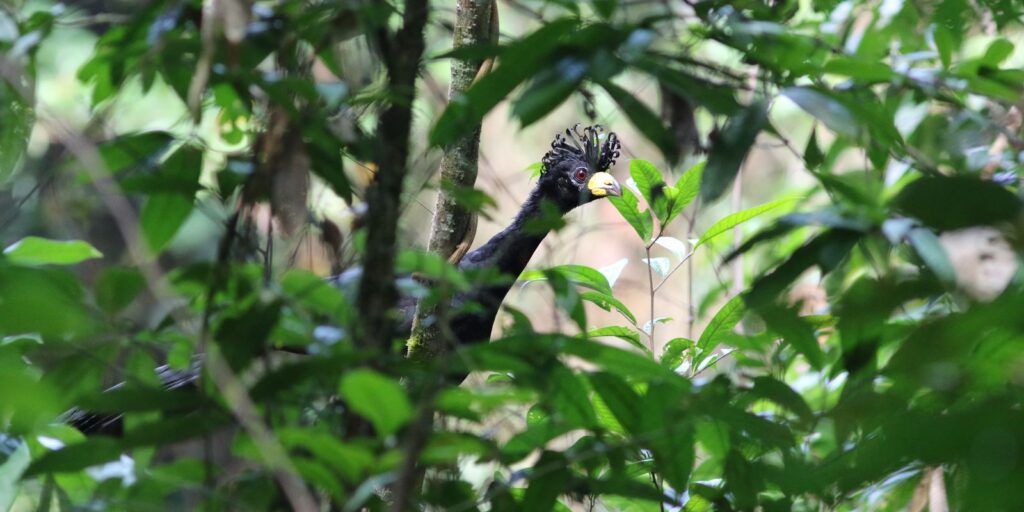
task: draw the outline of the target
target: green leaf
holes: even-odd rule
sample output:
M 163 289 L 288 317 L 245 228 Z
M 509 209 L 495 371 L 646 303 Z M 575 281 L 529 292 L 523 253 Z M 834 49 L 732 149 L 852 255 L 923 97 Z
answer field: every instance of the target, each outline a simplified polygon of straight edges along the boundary
M 619 338 L 649 353 L 650 349 L 645 346 L 640 340 L 640 336 L 638 332 L 631 328 L 623 326 L 607 326 L 588 330 L 586 334 L 588 338 L 608 336 Z
M 137 269 L 127 267 L 113 266 L 103 270 L 96 285 L 95 293 L 97 305 L 108 314 L 114 314 L 127 307 L 145 287 L 145 279 Z
M 713 238 L 751 219 L 780 206 L 797 200 L 797 198 L 785 198 L 757 206 L 743 211 L 731 214 L 721 219 L 706 230 L 695 245 L 694 250 L 698 247 L 709 241 Z
M 609 312 L 613 308 L 633 323 L 637 322 L 636 318 L 627 306 L 610 294 L 606 294 L 597 292 L 585 292 L 579 295 L 581 299 L 588 301 Z
M 626 378 L 635 379 L 651 379 L 676 378 L 674 374 L 657 363 L 647 356 L 639 354 L 634 351 L 587 340 L 577 339 L 571 339 L 565 345 L 563 350 L 567 354 L 574 355 L 599 366 L 608 371 Z
M 339 385 L 339 393 L 352 410 L 370 421 L 381 436 L 387 436 L 395 433 L 413 417 L 412 405 L 405 391 L 399 383 L 384 375 L 369 369 L 359 369 L 347 373 L 342 378 Z
M 721 131 L 712 141 L 710 152 L 702 177 L 701 194 L 706 203 L 710 203 L 720 197 L 730 187 L 739 171 L 741 165 L 760 132 L 767 123 L 767 106 L 762 102 L 757 102 L 745 108 L 729 119 Z
M 500 54 L 499 65 L 492 71 L 482 77 L 461 96 L 453 98 L 432 129 L 429 138 L 430 144 L 436 146 L 449 144 L 476 126 L 491 109 L 507 97 L 522 82 L 533 75 L 550 61 L 552 52 L 557 48 L 565 37 L 571 34 L 577 25 L 577 21 L 568 17 L 548 22 L 528 36 L 507 46 Z
M 158 193 L 150 196 L 142 210 L 140 217 L 140 225 L 143 236 L 149 248 L 155 253 L 159 253 L 173 238 L 192 212 L 193 206 L 193 200 L 179 194 Z
M 552 412 L 558 420 L 566 423 L 574 427 L 581 428 L 594 427 L 597 423 L 597 418 L 591 405 L 586 387 L 583 383 L 583 377 L 575 374 L 565 366 L 558 366 L 551 377 L 553 388 L 550 392 L 548 399 L 552 407 Z
M 664 186 L 664 183 L 661 171 L 648 161 L 639 159 L 632 159 L 629 164 L 630 170 L 630 175 L 636 183 L 637 188 L 647 203 L 653 207 L 656 201 L 654 194 L 656 189 Z
M 940 230 L 950 230 L 979 225 L 991 225 L 1013 220 L 1021 212 L 1021 202 L 1012 192 L 993 182 L 966 176 L 921 177 L 906 185 L 893 201 L 893 206 L 901 213 L 916 218 L 930 227 Z
M 535 78 L 531 84 L 517 99 L 512 102 L 512 115 L 520 121 L 521 127 L 529 126 L 542 118 L 560 105 L 577 89 L 589 67 L 588 62 L 580 58 L 567 56 L 562 58 L 554 67 L 547 69 Z M 564 70 L 572 70 L 572 74 L 567 74 Z
M 698 162 L 684 173 L 679 179 L 674 187 L 676 191 L 676 195 L 671 201 L 667 218 L 665 222 L 667 224 L 684 210 L 700 193 L 701 181 L 706 162 Z
M 804 355 L 813 368 L 820 370 L 824 365 L 824 355 L 816 337 L 813 327 L 810 325 L 791 308 L 772 304 L 762 306 L 758 310 L 768 327 L 782 337 L 783 341 L 791 346 L 798 352 Z
M 749 307 L 759 307 L 774 301 L 807 269 L 814 265 L 818 265 L 824 275 L 837 267 L 863 235 L 859 232 L 842 229 L 833 229 L 818 236 L 792 253 L 788 259 L 769 273 L 755 280 L 745 297 Z
M 682 364 L 686 351 L 693 349 L 695 345 L 694 341 L 689 339 L 680 337 L 681 338 L 675 338 L 666 343 L 664 347 L 660 362 L 663 366 L 674 371 Z
M 784 383 L 770 376 L 760 376 L 754 378 L 754 386 L 751 393 L 761 398 L 772 401 L 788 409 L 799 417 L 801 420 L 809 422 L 813 419 L 813 412 L 801 395 Z
M 611 18 L 615 12 L 618 4 L 618 0 L 591 0 L 595 11 L 598 15 L 605 19 Z
M 0 510 L 10 510 L 13 503 L 18 494 L 18 484 L 22 474 L 29 464 L 30 456 L 28 446 L 22 441 L 0 434 Z
M 116 173 L 143 164 L 155 164 L 161 156 L 174 141 L 174 137 L 169 133 L 161 131 L 146 132 L 124 135 L 110 141 L 102 143 L 99 147 L 100 154 L 109 172 Z
M 822 122 L 830 129 L 838 134 L 854 139 L 859 137 L 861 130 L 855 114 L 848 109 L 844 104 L 825 92 L 807 87 L 791 87 L 780 91 L 782 95 L 790 99 L 802 109 Z
M 596 291 L 608 295 L 612 295 L 612 289 L 604 275 L 592 268 L 581 265 L 563 265 L 542 270 L 531 270 L 523 272 L 519 278 L 524 281 L 533 281 L 546 279 L 545 273 L 554 273 L 560 275 L 565 278 L 570 282 Z
M 665 381 L 652 382 L 641 402 L 640 409 L 644 412 L 640 415 L 642 436 L 650 440 L 650 446 L 654 456 L 654 462 L 659 474 L 675 489 L 687 489 L 695 458 L 693 422 L 679 408 L 686 400 L 685 388 L 676 387 Z
M 25 265 L 69 265 L 76 264 L 89 259 L 101 258 L 104 256 L 100 252 L 87 242 L 78 240 L 67 241 L 51 240 L 33 236 L 28 236 L 7 247 L 4 251 L 4 255 L 12 262 Z
M 630 224 L 641 239 L 646 243 L 653 233 L 653 219 L 649 210 L 639 211 L 639 202 L 635 195 L 628 189 L 624 188 L 622 191 L 622 196 L 616 197 L 611 197 L 608 199 L 619 212 L 626 221 Z
M 710 354 L 714 350 L 724 337 L 730 333 L 744 316 L 746 309 L 744 301 L 742 296 L 735 296 L 723 305 L 710 321 L 699 338 L 696 344 L 698 351 L 692 364 L 692 368 L 697 368 Z
M 30 104 L 17 89 L 9 84 L 7 80 L 0 80 L 0 116 L 4 121 L 0 125 L 0 186 L 10 180 L 18 166 L 27 147 L 35 119 L 34 105 Z M 27 74 L 31 72 L 12 62 L 10 72 L 15 73 L 17 77 L 31 83 L 32 79 L 21 74 Z M 33 91 L 29 89 L 27 93 Z
M 953 288 L 956 284 L 956 271 L 939 239 L 931 230 L 924 228 L 914 228 L 908 233 L 907 238 L 910 244 L 927 266 L 946 287 Z
M 824 161 L 825 157 L 817 143 L 816 130 L 812 130 L 811 134 L 809 135 L 807 144 L 803 155 L 807 168 L 813 170 L 818 168 Z
M 626 381 L 615 375 L 604 372 L 594 372 L 587 375 L 592 387 L 597 395 L 612 413 L 616 421 L 628 432 L 636 434 L 640 418 L 644 412 L 640 409 L 641 402 L 640 397 Z
M 641 133 L 657 147 L 668 162 L 676 162 L 679 157 L 679 149 L 676 138 L 664 125 L 659 117 L 644 104 L 627 91 L 608 81 L 599 81 L 600 84 L 616 103 L 625 113 L 637 130 Z
M 558 496 L 564 492 L 571 478 L 569 470 L 569 463 L 563 454 L 549 451 L 544 451 L 529 475 L 529 485 L 526 490 L 523 498 L 521 510 L 530 511 L 549 511 L 555 507 Z

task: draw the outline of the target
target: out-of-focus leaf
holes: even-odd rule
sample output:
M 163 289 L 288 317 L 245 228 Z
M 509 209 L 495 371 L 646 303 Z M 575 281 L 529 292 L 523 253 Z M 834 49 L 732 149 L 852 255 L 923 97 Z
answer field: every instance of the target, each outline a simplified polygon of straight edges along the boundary
M 171 194 L 161 193 L 151 195 L 142 210 L 140 217 L 140 225 L 144 239 L 152 252 L 160 252 L 173 238 L 192 212 L 193 200 L 178 194 Z
M 693 424 L 679 409 L 685 395 L 683 389 L 670 385 L 664 381 L 652 382 L 641 403 L 640 430 L 650 441 L 651 448 L 654 453 L 655 466 L 662 478 L 674 488 L 678 489 L 687 488 L 695 459 Z
M 139 425 L 126 432 L 121 440 L 104 437 L 96 437 L 49 452 L 34 460 L 26 471 L 25 476 L 32 476 L 44 473 L 61 473 L 78 471 L 91 466 L 117 459 L 122 453 L 133 448 L 161 445 L 169 445 L 208 434 L 225 426 L 228 422 L 228 417 L 215 411 L 205 415 L 197 416 L 166 418 Z
M 133 268 L 114 266 L 103 270 L 96 285 L 96 301 L 100 308 L 109 314 L 117 313 L 133 301 L 145 286 L 145 280 L 139 271 Z
M 18 483 L 22 474 L 29 464 L 30 458 L 28 446 L 22 441 L 0 434 L 0 459 L 0 510 L 9 510 L 18 494 Z
M 0 116 L 5 120 L 0 126 L 0 186 L 8 181 L 13 175 L 24 152 L 27 147 L 35 118 L 34 106 L 5 80 L 0 80 Z M 9 70 L 20 78 L 22 70 Z M 11 66 L 16 66 L 12 61 L 7 64 Z
M 857 122 L 856 116 L 842 103 L 822 91 L 806 87 L 792 87 L 783 90 L 781 94 L 793 101 L 802 109 L 822 122 L 830 129 L 839 134 L 854 139 L 858 139 L 861 129 Z
M 512 105 L 512 113 L 520 122 L 522 127 L 528 126 L 539 120 L 556 108 L 570 96 L 579 86 L 589 68 L 589 64 L 586 60 L 576 57 L 567 57 L 560 59 L 552 68 L 547 70 L 535 78 L 532 83 Z
M 400 384 L 384 375 L 369 369 L 360 369 L 346 373 L 342 378 L 339 385 L 340 394 L 354 411 L 369 420 L 383 437 L 393 434 L 413 417 L 413 410 L 411 402 Z
M 161 131 L 152 131 L 125 135 L 99 145 L 99 150 L 108 171 L 116 173 L 140 165 L 155 165 L 164 152 L 174 141 L 174 137 L 169 133 Z
M 816 169 L 825 161 L 825 156 L 818 145 L 817 141 L 816 130 L 812 130 L 808 138 L 807 144 L 803 155 L 805 163 L 808 169 Z
M 933 232 L 925 228 L 915 228 L 910 230 L 907 236 L 908 241 L 928 267 L 945 286 L 952 288 L 956 286 L 956 271 L 938 238 Z
M 535 464 L 529 476 L 529 483 L 522 501 L 522 510 L 546 511 L 555 508 L 557 497 L 562 494 L 571 477 L 569 470 L 569 464 L 562 453 L 548 451 L 544 451 L 540 458 Z
M 658 148 L 667 161 L 674 162 L 679 159 L 679 149 L 676 139 L 668 129 L 662 123 L 660 117 L 626 90 L 608 81 L 603 81 L 599 83 L 623 111 L 637 129 Z
M 928 226 L 940 230 L 950 230 L 979 225 L 990 225 L 1012 220 L 1018 215 L 1021 209 L 1021 201 L 1011 192 L 996 183 L 965 176 L 936 177 L 921 177 L 905 186 L 893 201 L 893 206 L 900 212 L 918 219 Z
M 625 428 L 626 432 L 636 433 L 640 417 L 645 413 L 640 408 L 640 397 L 626 382 L 619 377 L 605 372 L 596 372 L 588 375 L 591 385 L 596 393 L 614 416 L 616 421 Z
M 733 183 L 743 161 L 746 157 L 758 134 L 767 123 L 767 108 L 763 102 L 757 102 L 745 108 L 729 119 L 721 131 L 712 138 L 710 152 L 701 179 L 701 195 L 706 203 L 711 203 L 720 197 Z
M 82 292 L 78 281 L 69 273 L 56 269 L 31 268 L 0 265 L 0 305 L 0 331 L 6 335 L 26 333 L 38 333 L 44 336 L 64 337 L 88 332 L 96 326 L 93 316 L 87 311 L 82 302 Z
M 565 344 L 563 349 L 566 354 L 574 355 L 599 366 L 609 372 L 629 379 L 654 379 L 675 377 L 672 373 L 648 357 L 637 353 L 633 351 L 596 342 L 576 339 Z
M 746 311 L 743 296 L 735 296 L 722 306 L 708 324 L 698 339 L 697 344 L 698 354 L 694 357 L 693 366 L 698 367 L 702 361 L 707 358 L 725 336 L 732 331 L 742 318 Z
M 432 145 L 442 145 L 450 143 L 472 126 L 477 125 L 486 113 L 509 95 L 511 91 L 549 61 L 553 50 L 559 45 L 560 41 L 571 33 L 577 22 L 572 19 L 565 18 L 547 22 L 544 26 L 521 40 L 511 44 L 501 53 L 498 66 L 479 80 L 463 95 L 452 100 L 432 129 L 429 140 Z
M 821 369 L 824 364 L 824 355 L 817 341 L 813 328 L 790 308 L 772 305 L 760 308 L 759 311 L 769 328 L 780 335 L 785 343 L 789 344 L 798 352 L 804 355 L 815 369 Z
M 591 427 L 597 424 L 597 419 L 588 397 L 587 389 L 583 383 L 583 377 L 575 374 L 565 366 L 560 366 L 553 373 L 552 377 L 553 388 L 548 399 L 552 407 L 552 413 L 554 418 L 575 427 L 582 428 Z
M 642 241 L 646 242 L 653 234 L 653 220 L 650 210 L 645 210 L 641 212 L 638 207 L 639 203 L 635 195 L 629 189 L 622 189 L 622 196 L 609 198 L 609 200 L 632 227 L 640 237 Z
M 595 11 L 602 17 L 606 19 L 611 18 L 615 11 L 618 5 L 618 0 L 591 0 Z
M 804 421 L 810 422 L 813 418 L 813 412 L 807 404 L 803 397 L 786 384 L 770 376 L 762 376 L 754 378 L 754 386 L 751 393 L 761 398 L 772 401 L 788 409 Z
M 99 251 L 87 242 L 79 240 L 63 241 L 46 239 L 33 236 L 24 238 L 5 248 L 3 252 L 7 259 L 15 263 L 26 265 L 72 265 L 89 259 L 102 258 L 103 256 Z
M 740 224 L 760 215 L 780 206 L 794 201 L 798 198 L 785 198 L 757 206 L 743 211 L 731 214 L 721 219 L 706 230 L 695 245 L 694 250 L 716 236 L 725 232 Z
M 861 238 L 861 233 L 840 229 L 834 229 L 820 235 L 796 251 L 783 263 L 769 273 L 756 280 L 745 296 L 748 305 L 755 308 L 773 301 L 779 297 L 787 286 L 791 284 L 807 269 L 815 265 L 819 266 L 823 274 L 829 272 L 837 266 Z

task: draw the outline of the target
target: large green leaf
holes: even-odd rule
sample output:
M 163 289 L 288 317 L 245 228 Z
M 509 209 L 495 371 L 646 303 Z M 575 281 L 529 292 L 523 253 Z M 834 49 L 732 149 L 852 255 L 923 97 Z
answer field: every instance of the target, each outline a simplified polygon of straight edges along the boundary
M 640 396 L 621 378 L 615 375 L 603 372 L 595 372 L 588 375 L 592 387 L 597 395 L 608 408 L 613 415 L 618 424 L 624 427 L 626 431 L 636 434 L 640 423 L 640 418 L 646 412 L 641 409 Z
M 929 226 L 939 230 L 948 230 L 980 225 L 990 225 L 1014 219 L 1021 210 L 1021 201 L 1009 190 L 992 182 L 966 176 L 921 177 L 906 186 L 893 201 L 893 206 L 900 212 L 918 219 Z
M 703 233 L 694 247 L 694 249 L 709 241 L 713 238 L 747 221 L 782 205 L 790 203 L 798 198 L 786 198 L 777 200 L 742 211 L 731 214 L 721 219 L 710 227 Z
M 381 436 L 393 435 L 413 417 L 413 410 L 411 402 L 400 384 L 386 376 L 370 369 L 361 369 L 346 373 L 342 378 L 339 385 L 339 393 L 352 410 L 370 421 Z
M 564 38 L 571 34 L 577 24 L 576 20 L 565 18 L 551 21 L 525 38 L 510 45 L 501 52 L 498 66 L 491 72 L 486 74 L 462 95 L 452 100 L 432 129 L 429 140 L 432 145 L 444 145 L 450 143 L 479 123 L 492 108 L 505 98 L 520 84 L 550 62 L 551 54 Z
M 650 210 L 644 210 L 642 213 L 639 209 L 639 202 L 635 195 L 628 189 L 622 189 L 622 196 L 609 198 L 609 200 L 615 207 L 623 217 L 633 228 L 641 239 L 646 243 L 653 234 L 653 219 Z
M 563 265 L 542 270 L 531 270 L 523 272 L 519 278 L 524 281 L 533 281 L 546 279 L 545 273 L 551 273 L 560 275 L 570 282 L 596 291 L 608 295 L 612 295 L 612 289 L 604 275 L 593 268 L 581 265 Z
M 659 149 L 667 161 L 674 162 L 679 159 L 679 149 L 677 141 L 670 131 L 665 127 L 660 118 L 643 103 L 626 90 L 608 81 L 603 81 L 599 83 L 624 112 L 636 128 Z
M 30 456 L 28 447 L 23 441 L 0 434 L 0 510 L 9 510 L 18 494 L 18 485 L 21 475 L 28 466 L 30 461 Z
M 745 303 L 742 296 L 735 296 L 722 306 L 710 321 L 701 334 L 696 344 L 698 351 L 692 364 L 692 368 L 697 368 L 711 353 L 721 341 L 725 337 L 731 332 L 743 317 L 746 311 Z
M 713 140 L 701 182 L 701 195 L 708 204 L 717 199 L 733 184 L 742 163 L 745 159 L 758 134 L 767 123 L 767 108 L 764 102 L 756 102 L 742 110 L 728 120 L 726 124 Z
M 64 241 L 46 239 L 33 236 L 28 236 L 7 247 L 3 252 L 7 259 L 15 263 L 27 265 L 72 265 L 89 259 L 102 258 L 103 256 L 99 251 L 87 242 L 78 240 Z

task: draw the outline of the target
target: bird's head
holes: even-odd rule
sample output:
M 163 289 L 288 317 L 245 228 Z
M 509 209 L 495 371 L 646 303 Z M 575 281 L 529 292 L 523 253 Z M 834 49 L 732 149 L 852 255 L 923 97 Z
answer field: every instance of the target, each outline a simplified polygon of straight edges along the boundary
M 621 189 L 617 180 L 608 172 L 619 155 L 620 144 L 616 134 L 609 132 L 606 136 L 602 136 L 603 127 L 596 125 L 580 129 L 578 125 L 570 129 L 566 129 L 564 134 L 558 134 L 542 160 L 542 172 L 538 183 L 547 197 L 555 202 L 566 211 L 601 197 L 621 195 Z

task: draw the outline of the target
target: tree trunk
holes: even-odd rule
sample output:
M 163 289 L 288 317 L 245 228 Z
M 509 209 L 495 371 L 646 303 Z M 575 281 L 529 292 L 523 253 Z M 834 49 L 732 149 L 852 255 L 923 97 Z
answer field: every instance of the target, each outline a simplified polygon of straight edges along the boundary
M 477 177 L 480 134 L 481 128 L 478 124 L 471 132 L 445 148 L 440 165 L 441 181 L 444 185 L 436 201 L 428 247 L 431 251 L 446 258 L 450 257 L 466 236 L 473 220 L 472 213 L 456 203 L 455 199 L 447 192 L 448 187 L 461 188 L 473 186 Z M 495 0 L 457 0 L 456 22 L 454 31 L 453 48 L 481 44 L 496 36 L 492 21 L 497 16 Z M 431 358 L 444 351 L 446 345 L 442 331 L 442 322 L 423 322 L 428 317 L 443 317 L 445 312 L 420 302 L 417 306 L 412 333 L 408 342 L 409 356 L 415 358 Z M 449 101 L 454 100 L 471 86 L 482 66 L 482 62 L 467 60 L 453 60 L 451 66 L 451 80 L 449 92 Z
M 415 85 L 424 48 L 424 29 L 428 15 L 427 0 L 408 0 L 405 4 L 402 28 L 391 38 L 383 28 L 378 41 L 387 68 L 391 102 L 379 118 L 375 150 L 378 168 L 377 176 L 366 191 L 367 209 L 366 217 L 367 236 L 362 265 L 363 271 L 357 299 L 357 308 L 363 320 L 363 327 L 356 340 L 364 346 L 376 346 L 387 349 L 390 345 L 394 322 L 391 312 L 397 301 L 397 293 L 394 282 L 394 266 L 396 258 L 396 235 L 402 189 L 407 167 Z

